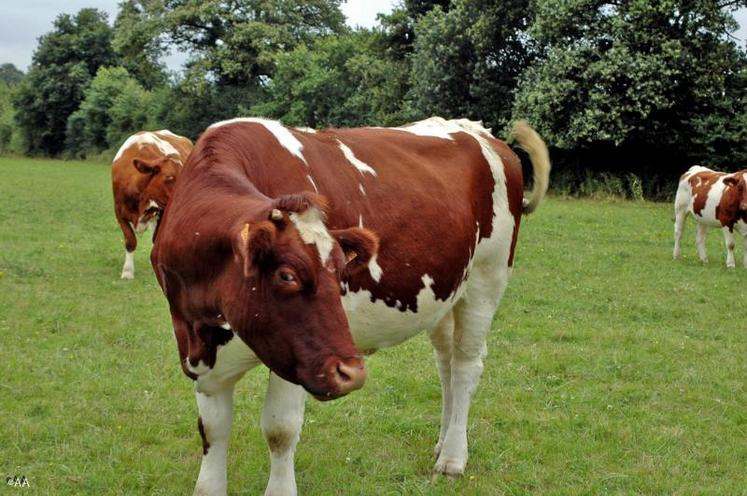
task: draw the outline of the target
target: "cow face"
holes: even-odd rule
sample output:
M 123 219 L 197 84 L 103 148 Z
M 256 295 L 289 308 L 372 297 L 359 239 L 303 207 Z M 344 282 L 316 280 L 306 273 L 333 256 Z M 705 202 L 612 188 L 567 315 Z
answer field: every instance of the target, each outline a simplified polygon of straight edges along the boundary
M 170 199 L 176 179 L 182 167 L 182 162 L 177 158 L 169 156 L 152 161 L 146 161 L 138 159 L 133 160 L 133 165 L 140 173 L 149 177 L 149 181 L 143 193 L 142 197 L 148 206 L 151 200 L 156 203 L 159 209 L 163 209 Z
M 363 360 L 355 348 L 341 302 L 341 280 L 344 274 L 363 269 L 377 252 L 378 240 L 369 230 L 354 228 L 329 232 L 323 224 L 323 210 L 312 204 L 295 211 L 272 209 L 266 221 L 244 223 L 234 236 L 235 272 L 241 276 L 233 307 L 225 312 L 232 326 L 265 364 L 284 379 L 301 385 L 319 399 L 333 399 L 362 386 L 366 375 Z
M 739 211 L 743 213 L 747 213 L 747 186 L 745 176 L 744 174 L 735 174 L 735 175 L 724 178 L 724 183 L 731 191 L 731 192 L 735 197 L 738 204 Z

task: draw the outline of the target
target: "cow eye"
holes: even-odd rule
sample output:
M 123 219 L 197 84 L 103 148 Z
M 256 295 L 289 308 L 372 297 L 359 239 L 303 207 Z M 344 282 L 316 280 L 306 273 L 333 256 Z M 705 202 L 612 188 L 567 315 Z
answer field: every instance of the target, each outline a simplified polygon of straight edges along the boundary
M 287 266 L 283 266 L 276 270 L 274 277 L 274 281 L 275 285 L 284 290 L 293 291 L 300 290 L 302 285 L 295 271 Z

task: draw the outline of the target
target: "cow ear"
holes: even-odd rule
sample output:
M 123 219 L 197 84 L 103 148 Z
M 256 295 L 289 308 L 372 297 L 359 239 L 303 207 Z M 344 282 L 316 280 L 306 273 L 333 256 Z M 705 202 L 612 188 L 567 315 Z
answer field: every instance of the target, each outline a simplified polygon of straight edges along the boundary
M 725 177 L 723 181 L 725 185 L 730 186 L 736 185 L 739 181 L 737 178 L 733 177 L 729 176 L 731 177 Z
M 267 221 L 256 223 L 245 223 L 238 230 L 234 237 L 233 244 L 233 250 L 236 261 L 242 265 L 244 277 L 248 278 L 251 271 L 252 264 L 256 263 L 260 263 L 271 253 L 276 235 L 276 228 L 272 222 Z
M 337 241 L 345 254 L 347 262 L 346 271 L 349 274 L 353 274 L 367 267 L 370 260 L 377 255 L 379 247 L 379 240 L 377 235 L 368 229 L 356 227 L 339 230 L 333 230 L 329 232 Z
M 156 174 L 160 171 L 160 167 L 157 163 L 153 162 L 151 163 L 143 161 L 138 159 L 133 159 L 133 165 L 137 170 L 143 174 Z

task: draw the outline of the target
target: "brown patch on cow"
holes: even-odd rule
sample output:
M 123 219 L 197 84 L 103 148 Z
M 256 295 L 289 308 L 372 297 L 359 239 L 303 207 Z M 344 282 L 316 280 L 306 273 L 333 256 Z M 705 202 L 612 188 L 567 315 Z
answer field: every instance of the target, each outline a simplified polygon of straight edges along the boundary
M 198 430 L 202 440 L 203 455 L 207 455 L 210 447 L 205 430 L 203 422 L 201 416 L 198 416 Z
M 293 435 L 290 431 L 284 430 L 273 430 L 264 434 L 268 446 L 271 452 L 275 454 L 281 454 L 288 451 L 293 441 Z
M 711 188 L 724 174 L 710 171 L 705 171 L 694 174 L 687 179 L 691 189 L 693 200 L 693 213 L 696 215 L 702 216 L 702 211 L 705 207 L 709 192 Z

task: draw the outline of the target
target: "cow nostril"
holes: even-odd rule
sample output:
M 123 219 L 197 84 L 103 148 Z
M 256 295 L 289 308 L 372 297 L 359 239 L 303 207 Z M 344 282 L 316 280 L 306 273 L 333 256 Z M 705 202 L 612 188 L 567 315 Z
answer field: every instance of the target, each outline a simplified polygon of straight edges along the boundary
M 335 369 L 335 377 L 340 392 L 345 393 L 361 388 L 365 382 L 366 376 L 366 370 L 362 361 L 356 360 L 354 364 L 348 364 L 342 361 L 338 362 Z

